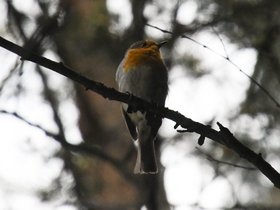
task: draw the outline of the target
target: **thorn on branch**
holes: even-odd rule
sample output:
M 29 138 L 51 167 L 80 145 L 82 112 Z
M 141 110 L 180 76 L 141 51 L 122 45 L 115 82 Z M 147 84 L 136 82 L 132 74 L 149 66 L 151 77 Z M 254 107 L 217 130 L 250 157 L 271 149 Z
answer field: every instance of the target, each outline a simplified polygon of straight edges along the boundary
M 174 129 L 177 129 L 178 128 L 180 124 L 176 122 L 175 126 L 174 124 Z
M 195 124 L 193 123 L 188 123 L 188 125 L 181 125 L 182 128 L 186 128 L 185 129 L 177 130 L 177 132 L 181 133 L 190 132 L 188 133 L 195 132 L 197 128 Z
M 228 128 L 224 127 L 221 123 L 217 122 L 217 126 L 218 125 L 221 132 L 225 134 L 231 134 L 232 136 L 232 134 L 229 130 Z
M 206 135 L 202 134 L 201 134 L 198 140 L 198 143 L 201 147 L 203 145 L 205 141 Z M 211 124 L 206 125 L 207 127 L 211 129 L 211 127 L 212 121 Z
M 203 145 L 205 140 L 205 136 L 201 135 L 200 136 L 198 140 L 198 143 L 201 147 Z
M 188 123 L 180 126 L 183 128 L 185 128 L 185 131 L 182 132 L 195 132 L 197 129 L 197 127 L 195 123 L 188 122 Z
M 220 130 L 220 132 L 223 137 L 222 139 L 225 144 L 226 145 L 230 147 L 230 144 L 229 140 L 234 138 L 233 134 L 230 132 L 228 128 L 224 127 L 221 123 L 217 122 L 217 124 Z

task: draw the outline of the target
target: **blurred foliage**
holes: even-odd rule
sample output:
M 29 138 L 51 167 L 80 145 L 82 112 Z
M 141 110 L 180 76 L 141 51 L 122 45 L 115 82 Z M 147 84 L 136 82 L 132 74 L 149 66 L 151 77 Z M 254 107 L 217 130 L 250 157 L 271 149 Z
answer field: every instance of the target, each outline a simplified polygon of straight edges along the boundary
M 272 0 L 246 0 L 242 1 L 236 0 L 232 1 L 213 0 L 209 1 L 200 1 L 201 9 L 209 8 L 211 4 L 215 9 L 211 16 L 212 20 L 217 20 L 219 32 L 225 34 L 234 43 L 242 47 L 254 48 L 258 54 L 257 62 L 253 76 L 253 77 L 274 96 L 276 100 L 280 100 L 279 86 L 280 82 L 280 66 L 279 59 L 280 55 L 279 48 L 280 36 L 279 38 L 280 22 L 279 23 L 280 16 L 279 12 L 280 6 L 280 2 Z M 242 106 L 242 113 L 247 113 L 253 116 L 256 116 L 262 113 L 267 115 L 270 121 L 269 127 L 279 124 L 279 110 L 256 85 L 252 83 L 247 92 L 247 97 Z
M 120 20 L 119 16 L 108 11 L 105 0 L 85 0 L 81 1 L 69 0 L 52 1 L 48 0 L 37 0 L 40 10 L 39 15 L 32 18 L 13 5 L 13 1 L 6 0 L 7 12 L 7 27 L 14 38 L 22 42 L 38 53 L 44 54 L 47 49 L 52 49 L 65 64 L 77 70 L 82 74 L 94 80 L 102 82 L 109 86 L 115 87 L 114 74 L 118 64 L 128 46 L 137 39 L 151 38 L 160 40 L 168 37 L 163 34 L 159 36 L 154 36 L 148 33 L 146 24 L 161 16 L 164 12 L 168 13 L 168 18 L 160 20 L 161 25 L 171 28 L 173 35 L 164 51 L 167 58 L 166 62 L 170 70 L 177 65 L 182 66 L 187 76 L 191 76 L 198 80 L 207 74 L 211 74 L 211 68 L 202 67 L 199 55 L 184 53 L 173 53 L 177 41 L 182 39 L 181 34 L 190 36 L 207 31 L 213 27 L 240 48 L 254 48 L 257 52 L 257 62 L 252 76 L 280 102 L 280 38 L 279 33 L 280 21 L 280 1 L 272 0 L 193 0 L 197 6 L 197 12 L 193 21 L 185 26 L 176 19 L 180 5 L 191 0 L 180 1 L 174 6 L 158 0 L 130 1 L 132 21 L 130 25 L 122 31 L 116 31 L 110 30 L 111 26 Z M 172 208 L 166 197 L 164 182 L 164 167 L 158 176 L 150 176 L 136 177 L 134 181 L 128 180 L 120 175 L 110 164 L 106 163 L 99 158 L 91 158 L 63 151 L 59 155 L 65 161 L 65 168 L 74 178 L 72 193 L 76 194 L 76 198 L 70 200 L 81 209 L 118 209 L 139 210 L 144 204 L 149 210 L 166 209 Z M 121 116 L 118 104 L 106 101 L 99 96 L 88 92 L 78 85 L 70 85 L 70 90 L 66 90 L 75 101 L 80 113 L 79 120 L 79 127 L 84 141 L 89 142 L 100 147 L 109 155 L 121 161 L 132 171 L 135 155 L 133 144 L 129 139 L 124 123 L 120 123 Z M 187 155 L 192 155 L 211 166 L 215 172 L 210 183 L 221 177 L 228 181 L 232 194 L 233 203 L 229 204 L 228 208 L 237 209 L 253 209 L 252 205 L 265 206 L 261 209 L 270 209 L 270 206 L 280 206 L 278 199 L 280 195 L 273 187 L 265 184 L 259 173 L 251 169 L 241 169 L 226 162 L 247 167 L 246 163 L 226 148 L 219 146 L 215 143 L 207 141 L 203 146 L 203 150 L 194 151 Z M 280 117 L 279 110 L 255 84 L 251 83 L 247 91 L 246 98 L 240 106 L 239 112 L 228 121 L 240 140 L 261 153 L 270 160 L 279 160 L 279 144 L 273 144 L 273 134 L 279 130 Z M 60 129 L 60 134 L 64 135 L 63 121 L 58 110 L 63 100 L 56 91 L 50 91 L 46 81 L 44 91 L 45 97 L 54 111 L 54 120 Z M 158 140 L 158 160 L 160 160 L 160 153 L 161 149 L 169 146 L 174 147 L 184 141 L 193 148 L 197 141 L 196 137 L 189 135 L 176 135 L 169 141 Z M 44 201 L 57 196 L 57 191 L 63 191 L 63 179 L 55 180 L 50 190 L 39 192 Z M 262 136 L 257 138 L 249 131 L 256 124 L 261 124 Z M 26 25 L 31 22 L 36 25 L 32 37 L 26 31 Z M 149 18 L 144 15 L 148 6 L 154 9 Z M 250 192 L 246 201 L 240 191 Z M 257 122 L 248 124 L 245 118 Z M 208 124 L 214 127 L 214 120 Z M 199 200 L 194 207 L 199 207 Z M 45 75 L 40 74 L 42 81 Z M 12 72 L 6 79 L 12 77 Z M 265 191 L 267 197 L 263 197 Z

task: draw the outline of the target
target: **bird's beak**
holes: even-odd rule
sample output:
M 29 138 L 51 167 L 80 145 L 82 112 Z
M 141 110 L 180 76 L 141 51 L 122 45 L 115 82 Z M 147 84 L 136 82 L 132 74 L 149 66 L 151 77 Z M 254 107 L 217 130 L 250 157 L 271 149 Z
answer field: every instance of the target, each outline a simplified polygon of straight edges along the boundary
M 163 41 L 158 44 L 157 45 L 159 49 L 165 44 L 167 43 L 167 41 Z

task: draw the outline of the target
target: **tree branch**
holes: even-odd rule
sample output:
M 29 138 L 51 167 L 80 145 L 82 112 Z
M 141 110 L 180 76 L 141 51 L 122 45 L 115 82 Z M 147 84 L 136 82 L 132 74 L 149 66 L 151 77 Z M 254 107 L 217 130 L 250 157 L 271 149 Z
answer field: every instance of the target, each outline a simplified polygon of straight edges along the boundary
M 210 51 L 216 55 L 226 60 L 232 65 L 240 72 L 244 75 L 255 85 L 276 105 L 277 106 L 275 107 L 280 108 L 280 102 L 263 86 L 255 79 L 248 74 L 244 71 L 235 63 L 231 60 L 226 51 L 224 46 L 223 42 L 217 32 L 215 32 L 222 44 L 226 55 L 224 55 L 211 48 L 200 42 L 184 34 L 181 34 L 180 37 L 183 38 L 187 39 L 204 48 Z M 176 34 L 175 33 L 158 27 L 150 24 L 145 24 L 148 26 L 155 29 L 160 31 L 163 33 L 169 34 L 173 36 L 174 36 L 178 35 Z
M 200 148 L 196 147 L 197 151 L 201 154 L 205 156 L 209 161 L 214 162 L 217 164 L 222 164 L 232 166 L 238 168 L 249 170 L 256 170 L 256 168 L 254 167 L 250 167 L 237 164 L 236 164 L 229 162 L 216 159 L 209 154 L 204 151 L 203 152 Z
M 119 92 L 112 88 L 107 87 L 101 83 L 93 81 L 79 74 L 67 67 L 62 63 L 58 63 L 41 56 L 35 54 L 1 37 L 0 38 L 0 46 L 20 56 L 22 60 L 27 60 L 45 67 L 65 76 L 74 81 L 84 85 L 87 90 L 91 90 L 101 95 L 105 98 L 126 103 L 138 110 L 145 112 L 150 112 L 162 118 L 170 119 L 176 123 L 174 127 L 175 129 L 180 126 L 190 132 L 194 132 L 199 134 L 203 137 L 207 137 L 212 140 L 227 147 L 252 164 L 262 172 L 274 185 L 276 187 L 280 189 L 280 174 L 267 162 L 263 159 L 261 155 L 254 152 L 237 140 L 228 129 L 224 127 L 219 123 L 218 124 L 220 131 L 215 130 L 206 125 L 194 121 L 177 112 L 164 107 L 158 107 L 157 105 L 149 103 L 143 99 L 124 93 Z M 89 153 L 92 151 L 88 149 L 88 146 L 83 146 L 83 150 Z M 72 147 L 70 144 L 65 146 Z
M 75 145 L 70 143 L 65 139 L 64 135 L 58 134 L 53 133 L 45 129 L 39 125 L 37 124 L 32 123 L 21 116 L 18 113 L 14 112 L 10 112 L 3 110 L 0 109 L 0 113 L 12 116 L 24 122 L 29 125 L 42 131 L 46 136 L 50 137 L 59 143 L 64 149 L 83 154 L 95 157 L 97 157 L 107 162 L 113 166 L 126 178 L 136 184 L 135 179 L 120 160 L 117 160 L 111 157 L 107 154 L 102 151 L 102 149 L 96 146 L 93 146 L 86 143 L 82 143 Z

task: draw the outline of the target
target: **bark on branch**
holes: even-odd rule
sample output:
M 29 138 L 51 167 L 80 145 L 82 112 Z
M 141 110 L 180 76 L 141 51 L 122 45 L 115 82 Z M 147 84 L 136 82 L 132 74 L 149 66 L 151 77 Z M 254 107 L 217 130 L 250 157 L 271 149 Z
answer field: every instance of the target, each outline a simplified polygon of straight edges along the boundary
M 217 123 L 220 130 L 218 131 L 208 126 L 198 122 L 193 121 L 192 119 L 188 118 L 177 112 L 164 107 L 158 107 L 157 105 L 149 103 L 142 99 L 129 94 L 119 92 L 112 88 L 107 87 L 103 84 L 89 79 L 83 76 L 61 63 L 55 62 L 44 57 L 35 54 L 1 37 L 0 38 L 0 46 L 20 56 L 22 60 L 30 61 L 56 72 L 82 85 L 88 90 L 92 90 L 107 99 L 121 102 L 129 104 L 135 110 L 139 110 L 145 112 L 149 112 L 157 115 L 160 117 L 169 119 L 175 122 L 175 129 L 180 126 L 190 132 L 194 132 L 198 134 L 203 138 L 206 137 L 216 142 L 225 146 L 239 155 L 240 157 L 245 159 L 257 168 L 274 184 L 274 186 L 280 189 L 280 174 L 267 162 L 262 158 L 261 154 L 258 154 L 253 151 L 236 139 L 230 131 L 219 123 Z

